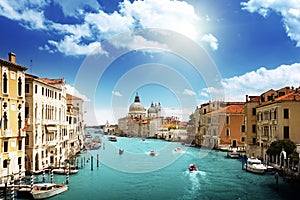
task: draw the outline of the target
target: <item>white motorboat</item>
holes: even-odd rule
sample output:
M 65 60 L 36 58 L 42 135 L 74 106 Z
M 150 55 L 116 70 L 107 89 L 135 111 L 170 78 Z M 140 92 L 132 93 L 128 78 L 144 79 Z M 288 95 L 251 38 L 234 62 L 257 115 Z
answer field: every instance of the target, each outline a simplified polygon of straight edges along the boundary
M 267 168 L 264 164 L 262 164 L 261 160 L 260 160 L 256 158 L 248 158 L 247 161 L 244 166 L 244 169 L 251 172 L 261 174 L 266 173 L 264 172 L 268 169 Z
M 53 173 L 56 174 L 66 174 L 67 170 L 68 169 L 62 168 L 56 168 L 58 169 L 53 169 Z M 73 174 L 79 173 L 77 172 L 80 170 L 76 169 L 70 169 L 69 172 L 70 175 Z
M 231 157 L 229 158 L 239 158 L 240 157 L 240 153 L 235 150 L 231 152 L 230 152 L 229 156 Z
M 59 194 L 64 192 L 68 190 L 68 186 L 64 184 L 45 183 L 40 183 L 38 184 L 34 184 L 33 189 L 31 192 L 33 199 L 43 199 L 51 197 Z

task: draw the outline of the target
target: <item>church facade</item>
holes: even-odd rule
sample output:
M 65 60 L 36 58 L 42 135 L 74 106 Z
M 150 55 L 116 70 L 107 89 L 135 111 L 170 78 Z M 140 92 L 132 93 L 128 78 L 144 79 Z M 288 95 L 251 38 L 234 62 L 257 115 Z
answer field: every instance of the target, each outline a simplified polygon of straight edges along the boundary
M 150 107 L 147 110 L 141 102 L 138 94 L 137 92 L 134 101 L 129 107 L 129 111 L 127 116 L 122 118 L 118 119 L 118 124 L 119 128 L 125 136 L 140 137 L 155 137 L 157 127 L 159 127 L 163 124 L 163 120 L 161 104 L 159 103 L 151 103 Z

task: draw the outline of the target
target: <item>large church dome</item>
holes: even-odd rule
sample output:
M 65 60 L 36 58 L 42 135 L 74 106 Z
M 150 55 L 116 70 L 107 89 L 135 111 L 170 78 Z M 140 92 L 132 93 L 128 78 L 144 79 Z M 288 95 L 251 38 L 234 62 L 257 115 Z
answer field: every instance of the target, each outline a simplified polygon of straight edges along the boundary
M 140 102 L 140 100 L 137 92 L 135 98 L 135 99 L 133 103 L 130 105 L 129 110 L 129 114 L 131 114 L 132 115 L 145 113 L 146 109 L 144 107 Z

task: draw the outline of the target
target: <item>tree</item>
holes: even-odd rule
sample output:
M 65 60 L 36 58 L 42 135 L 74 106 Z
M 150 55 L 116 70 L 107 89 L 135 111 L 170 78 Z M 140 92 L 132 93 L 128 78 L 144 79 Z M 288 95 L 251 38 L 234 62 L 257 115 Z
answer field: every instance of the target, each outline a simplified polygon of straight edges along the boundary
M 296 151 L 296 145 L 290 140 L 280 140 L 278 141 L 272 142 L 270 146 L 267 151 L 267 154 L 270 155 L 279 155 L 281 152 L 283 148 L 289 158 L 296 163 L 298 162 L 299 158 L 298 153 Z

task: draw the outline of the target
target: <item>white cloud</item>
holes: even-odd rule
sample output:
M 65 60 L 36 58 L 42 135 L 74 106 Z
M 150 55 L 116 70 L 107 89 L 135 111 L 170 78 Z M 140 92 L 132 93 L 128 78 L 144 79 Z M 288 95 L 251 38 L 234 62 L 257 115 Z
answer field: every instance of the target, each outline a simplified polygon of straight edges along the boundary
M 205 42 L 209 43 L 210 46 L 214 51 L 218 49 L 218 40 L 214 35 L 210 33 L 211 34 L 205 34 L 202 38 L 201 40 Z
M 80 44 L 80 39 L 73 35 L 68 35 L 64 37 L 64 39 L 58 42 L 53 40 L 50 40 L 48 41 L 50 45 L 54 46 L 59 50 L 57 51 L 63 52 L 67 55 L 74 55 L 72 56 L 81 55 L 100 54 L 106 54 L 106 51 L 103 50 L 100 42 L 93 42 L 86 45 L 82 44 Z
M 121 97 L 123 95 L 118 91 L 112 91 L 112 93 L 113 95 Z
M 100 48 L 97 53 L 108 54 L 101 47 L 100 42 L 109 38 L 116 34 L 133 31 L 139 28 L 155 28 L 171 30 L 182 34 L 197 42 L 208 42 L 213 50 L 218 49 L 218 40 L 211 34 L 204 35 L 201 32 L 201 21 L 206 21 L 205 17 L 199 17 L 196 13 L 193 5 L 184 1 L 172 0 L 146 0 L 142 1 L 136 0 L 131 2 L 127 0 L 119 2 L 118 10 L 110 13 L 106 13 L 101 9 L 101 5 L 95 0 L 77 1 L 65 1 L 55 0 L 51 1 L 35 0 L 22 0 L 18 1 L 0 0 L 0 16 L 2 16 L 16 21 L 21 25 L 28 29 L 37 30 L 46 30 L 50 33 L 54 33 L 59 39 L 50 38 L 47 44 L 41 44 L 39 49 L 51 52 L 60 52 L 67 55 L 87 55 L 91 53 L 91 49 Z M 78 22 L 66 23 L 61 23 L 45 18 L 44 10 L 48 9 L 53 6 L 53 2 L 59 6 L 66 17 L 72 16 Z M 119 45 L 125 42 L 129 42 L 126 47 L 131 48 L 135 47 L 141 42 L 147 45 L 160 46 L 153 41 L 149 41 L 141 36 L 133 36 L 133 40 L 113 41 Z
M 223 79 L 222 83 L 225 93 L 224 99 L 220 100 L 233 101 L 245 101 L 245 95 L 259 95 L 264 92 L 270 89 L 279 89 L 286 86 L 290 86 L 299 87 L 300 85 L 300 80 L 299 76 L 300 72 L 300 63 L 295 63 L 291 65 L 282 65 L 274 69 L 269 70 L 263 67 L 260 68 L 255 71 L 252 71 L 240 76 L 235 76 L 231 78 Z M 204 88 L 201 92 L 202 97 L 206 98 L 210 96 L 210 94 L 219 92 L 220 89 L 212 88 Z
M 240 3 L 243 6 L 242 9 L 247 10 L 252 13 L 256 12 L 265 17 L 267 17 L 269 13 L 269 12 L 273 11 L 280 14 L 282 16 L 282 20 L 288 36 L 289 37 L 293 40 L 296 41 L 296 46 L 300 48 L 300 1 L 298 0 L 289 0 L 285 1 L 281 0 L 248 0 L 250 1 Z
M 30 9 L 27 7 L 37 7 L 40 2 L 40 6 L 44 6 L 43 2 L 39 1 L 35 0 L 37 1 L 31 0 L 33 1 L 17 1 L 19 2 L 11 1 L 0 1 L 0 16 L 6 17 L 13 20 L 19 21 L 21 25 L 27 28 L 28 29 L 45 29 L 45 20 L 43 12 L 41 9 Z
M 66 87 L 67 93 L 72 95 L 73 96 L 80 98 L 85 102 L 90 102 L 90 99 L 86 96 L 77 90 L 77 89 L 70 85 L 66 84 Z
M 193 96 L 197 94 L 193 91 L 188 89 L 184 89 L 183 94 L 184 94 L 188 95 Z

